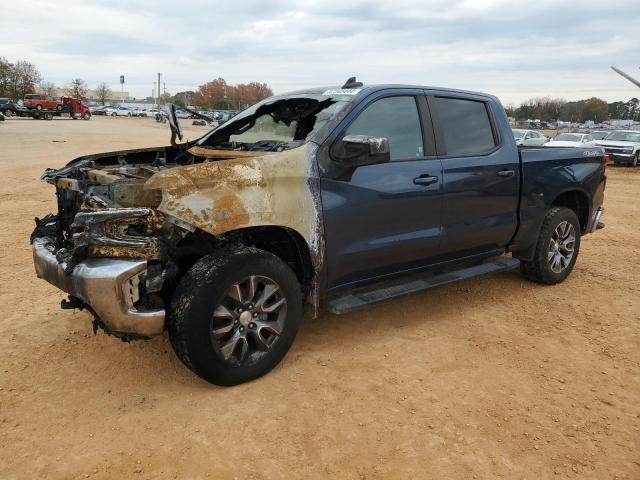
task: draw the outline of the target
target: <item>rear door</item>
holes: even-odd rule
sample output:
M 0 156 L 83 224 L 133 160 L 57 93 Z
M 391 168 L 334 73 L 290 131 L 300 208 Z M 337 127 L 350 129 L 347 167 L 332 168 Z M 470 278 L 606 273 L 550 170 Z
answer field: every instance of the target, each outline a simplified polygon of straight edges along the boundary
M 443 166 L 443 253 L 446 259 L 455 259 L 504 249 L 516 231 L 519 191 L 519 157 L 514 142 L 500 136 L 496 121 L 497 115 L 504 116 L 504 112 L 493 112 L 486 97 L 472 95 L 440 96 L 436 94 L 428 97 L 436 136 L 437 150 Z
M 328 159 L 330 167 L 322 176 L 321 185 L 326 248 L 327 282 L 329 289 L 411 269 L 425 264 L 439 252 L 441 235 L 442 185 L 442 168 L 440 160 L 436 157 L 435 144 L 426 98 L 421 90 L 398 89 L 378 92 L 367 98 L 350 113 L 326 142 L 334 147 L 347 134 L 354 134 L 388 138 L 390 148 L 391 162 L 343 168 L 334 160 Z

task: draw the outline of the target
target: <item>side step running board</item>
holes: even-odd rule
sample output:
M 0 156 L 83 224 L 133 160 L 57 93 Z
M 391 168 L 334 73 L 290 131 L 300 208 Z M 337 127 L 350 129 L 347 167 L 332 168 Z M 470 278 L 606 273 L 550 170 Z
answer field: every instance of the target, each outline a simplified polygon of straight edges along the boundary
M 501 257 L 496 260 L 462 269 L 435 275 L 431 274 L 413 275 L 410 280 L 400 278 L 385 282 L 381 285 L 358 290 L 339 297 L 335 297 L 328 302 L 328 309 L 335 314 L 342 314 L 361 309 L 387 301 L 432 288 L 452 283 L 487 274 L 514 269 L 519 266 L 519 260 L 509 257 Z

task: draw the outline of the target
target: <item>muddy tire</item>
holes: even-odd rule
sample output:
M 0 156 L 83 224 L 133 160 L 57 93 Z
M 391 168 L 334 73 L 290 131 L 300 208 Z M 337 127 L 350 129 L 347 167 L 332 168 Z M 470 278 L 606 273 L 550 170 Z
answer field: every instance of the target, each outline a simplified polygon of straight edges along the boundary
M 267 252 L 249 247 L 238 246 L 220 251 L 197 261 L 182 278 L 173 296 L 167 318 L 170 340 L 177 355 L 186 366 L 206 381 L 221 386 L 232 386 L 258 378 L 273 369 L 287 353 L 297 333 L 303 312 L 303 296 L 297 277 L 288 265 L 279 258 Z
M 581 229 L 579 221 L 575 213 L 571 209 L 563 207 L 552 207 L 546 213 L 537 241 L 533 261 L 521 261 L 521 273 L 527 278 L 535 282 L 552 285 L 562 282 L 571 273 L 579 253 Z

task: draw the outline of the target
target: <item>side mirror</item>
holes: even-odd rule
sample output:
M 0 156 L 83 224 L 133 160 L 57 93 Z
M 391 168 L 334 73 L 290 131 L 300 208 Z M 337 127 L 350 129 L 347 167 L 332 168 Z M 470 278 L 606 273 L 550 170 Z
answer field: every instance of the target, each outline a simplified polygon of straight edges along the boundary
M 382 163 L 390 162 L 390 149 L 388 139 L 384 137 L 376 137 L 365 135 L 347 135 L 342 138 L 342 154 L 338 156 L 338 162 L 351 166 L 368 165 Z
M 184 137 L 176 115 L 176 109 L 174 104 L 169 104 L 164 106 L 162 110 L 167 116 L 170 125 L 171 131 L 171 145 L 176 146 L 176 136 L 180 141 Z

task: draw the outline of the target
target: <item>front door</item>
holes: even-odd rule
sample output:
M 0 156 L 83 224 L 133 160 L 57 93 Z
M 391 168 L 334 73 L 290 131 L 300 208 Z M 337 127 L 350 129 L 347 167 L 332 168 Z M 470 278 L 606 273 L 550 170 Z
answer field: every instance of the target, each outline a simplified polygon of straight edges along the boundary
M 387 138 L 390 146 L 390 163 L 355 166 L 322 175 L 322 199 L 324 215 L 327 279 L 329 289 L 356 283 L 421 266 L 438 253 L 440 248 L 442 198 L 442 165 L 435 155 L 434 138 L 426 100 L 421 91 L 407 90 L 386 92 L 377 95 L 348 115 L 338 129 L 339 134 L 331 139 L 332 147 L 339 144 L 345 135 L 364 135 Z

